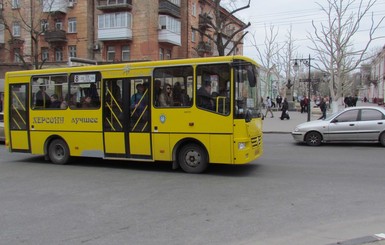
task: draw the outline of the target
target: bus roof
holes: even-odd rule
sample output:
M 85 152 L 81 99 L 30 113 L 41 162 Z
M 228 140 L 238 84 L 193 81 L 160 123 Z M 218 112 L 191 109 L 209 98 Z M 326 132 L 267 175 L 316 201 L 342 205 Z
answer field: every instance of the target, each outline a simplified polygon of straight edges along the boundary
M 21 76 L 33 73 L 38 74 L 67 73 L 69 68 L 73 72 L 83 72 L 99 70 L 117 70 L 124 69 L 127 73 L 130 69 L 141 68 L 148 68 L 155 67 L 170 66 L 186 64 L 214 63 L 223 62 L 231 62 L 238 59 L 244 60 L 247 62 L 251 62 L 259 67 L 259 65 L 253 60 L 245 56 L 236 55 L 238 56 L 221 56 L 200 58 L 180 59 L 168 60 L 154 61 L 132 62 L 112 64 L 95 65 L 75 67 L 70 67 L 52 68 L 36 70 L 30 70 L 12 71 L 6 73 L 6 77 L 12 77 Z

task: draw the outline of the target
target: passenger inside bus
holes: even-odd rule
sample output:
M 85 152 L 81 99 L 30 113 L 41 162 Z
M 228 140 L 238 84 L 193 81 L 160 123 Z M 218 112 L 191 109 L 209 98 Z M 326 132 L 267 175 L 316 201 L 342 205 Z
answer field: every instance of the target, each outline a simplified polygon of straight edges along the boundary
M 46 92 L 46 88 L 44 84 L 40 84 L 39 89 L 39 90 L 36 94 L 35 106 L 41 108 L 49 108 L 51 102 L 50 97 Z
M 166 83 L 163 88 L 163 90 L 161 94 L 159 100 L 161 108 L 162 107 L 168 107 L 173 106 L 174 102 L 173 101 L 173 97 L 172 93 L 171 86 L 170 84 Z
M 197 94 L 197 106 L 206 109 L 213 110 L 214 108 L 214 104 L 213 99 L 211 96 L 211 81 L 207 80 L 206 79 L 203 83 L 203 85 L 198 89 Z
M 51 97 L 51 101 L 50 108 L 59 108 L 61 107 L 61 103 L 63 102 L 59 101 L 58 96 L 57 94 L 52 94 Z

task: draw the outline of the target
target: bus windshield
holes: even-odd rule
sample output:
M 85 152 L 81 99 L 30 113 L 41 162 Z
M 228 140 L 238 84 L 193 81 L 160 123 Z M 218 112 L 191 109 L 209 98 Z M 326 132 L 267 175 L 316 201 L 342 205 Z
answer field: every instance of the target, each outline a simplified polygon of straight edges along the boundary
M 254 118 L 258 118 L 262 116 L 260 95 L 259 93 L 257 84 L 258 80 L 258 75 L 256 67 L 252 63 L 239 62 L 238 64 L 234 64 L 235 101 L 235 118 L 241 119 Z

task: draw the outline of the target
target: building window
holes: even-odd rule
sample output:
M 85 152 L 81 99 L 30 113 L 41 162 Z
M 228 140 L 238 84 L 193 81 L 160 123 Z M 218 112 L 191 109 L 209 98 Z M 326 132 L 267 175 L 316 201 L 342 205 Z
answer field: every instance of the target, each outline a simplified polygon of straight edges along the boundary
M 77 22 L 76 18 L 69 18 L 68 21 L 68 33 L 76 33 L 77 31 Z
M 48 21 L 45 19 L 44 19 L 40 21 L 41 31 L 44 32 L 48 30 Z
M 62 20 L 60 19 L 56 19 L 55 22 L 55 29 L 58 30 L 62 30 L 63 26 Z
M 160 15 L 159 18 L 159 25 L 164 29 L 168 30 L 177 34 L 180 34 L 181 32 L 181 24 L 179 20 L 170 16 L 164 15 Z M 164 27 L 166 28 L 163 28 Z
M 108 0 L 107 3 L 109 5 L 124 4 L 128 3 L 127 2 L 127 0 Z
M 107 61 L 114 61 L 115 59 L 115 47 L 111 46 L 108 46 L 107 49 Z
M 14 22 L 12 28 L 12 35 L 15 37 L 20 37 L 21 35 L 21 30 L 20 23 L 18 22 Z
M 12 8 L 20 8 L 20 0 L 12 0 Z
M 192 3 L 192 16 L 196 16 L 196 3 Z
M 167 49 L 165 55 L 165 59 L 170 60 L 171 58 L 171 50 Z
M 192 30 L 192 34 L 191 41 L 194 42 L 196 41 L 196 31 L 194 30 Z
M 63 61 L 63 51 L 61 47 L 57 47 L 59 48 L 55 48 L 55 61 Z
M 20 48 L 16 48 L 12 51 L 14 51 L 14 62 L 16 63 L 20 63 L 21 61 L 21 50 Z
M 168 1 L 178 6 L 180 6 L 180 0 L 170 0 Z
M 98 28 L 101 29 L 119 28 L 126 27 L 131 28 L 131 23 L 132 17 L 131 13 L 127 12 L 116 12 L 118 13 L 114 13 L 99 15 L 98 18 Z
M 42 61 L 49 61 L 49 49 L 46 47 L 42 47 L 41 50 L 41 57 Z
M 122 46 L 122 61 L 129 61 L 130 59 L 130 47 L 128 46 Z
M 69 57 L 77 57 L 76 52 L 77 51 L 76 46 L 68 46 L 69 52 Z
M 164 58 L 164 50 L 165 49 L 161 48 L 159 50 L 159 60 L 163 60 Z

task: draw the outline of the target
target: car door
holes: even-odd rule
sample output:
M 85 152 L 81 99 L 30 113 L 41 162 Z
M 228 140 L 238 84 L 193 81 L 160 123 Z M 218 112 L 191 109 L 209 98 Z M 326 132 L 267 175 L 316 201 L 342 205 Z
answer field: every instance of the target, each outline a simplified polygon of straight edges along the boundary
M 329 125 L 326 139 L 329 141 L 353 141 L 357 140 L 357 131 L 358 127 L 357 123 L 359 111 L 358 109 L 354 109 L 352 110 L 344 111 L 332 120 L 331 121 Z
M 361 109 L 360 118 L 360 119 L 357 123 L 358 128 L 357 133 L 358 140 L 367 141 L 374 141 L 378 140 L 379 136 L 380 133 L 384 130 L 385 126 L 384 124 L 385 120 L 385 115 L 380 111 L 374 108 L 372 109 Z

